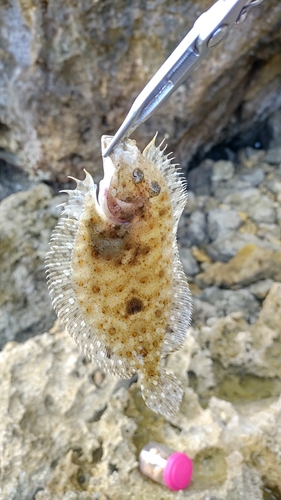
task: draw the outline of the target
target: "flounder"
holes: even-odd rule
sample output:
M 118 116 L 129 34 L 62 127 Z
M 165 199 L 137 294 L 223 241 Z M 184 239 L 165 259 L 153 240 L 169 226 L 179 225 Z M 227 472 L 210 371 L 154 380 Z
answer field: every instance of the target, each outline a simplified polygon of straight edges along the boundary
M 64 205 L 62 216 L 52 235 L 50 244 L 51 248 L 46 258 L 47 280 L 54 308 L 67 330 L 87 356 L 99 365 L 101 369 L 121 378 L 128 378 L 137 373 L 140 380 L 142 393 L 146 403 L 154 412 L 169 416 L 177 413 L 183 392 L 179 381 L 163 367 L 166 356 L 182 347 L 191 318 L 191 300 L 186 278 L 179 259 L 176 241 L 176 235 L 179 219 L 187 200 L 184 181 L 176 167 L 160 147 L 156 147 L 154 138 L 141 154 L 134 141 L 127 139 L 117 146 L 109 157 L 104 158 L 104 179 L 100 182 L 98 198 L 96 184 L 88 173 L 83 181 L 78 180 L 76 189 L 68 191 L 69 199 Z M 111 136 L 102 136 L 102 151 L 110 144 Z

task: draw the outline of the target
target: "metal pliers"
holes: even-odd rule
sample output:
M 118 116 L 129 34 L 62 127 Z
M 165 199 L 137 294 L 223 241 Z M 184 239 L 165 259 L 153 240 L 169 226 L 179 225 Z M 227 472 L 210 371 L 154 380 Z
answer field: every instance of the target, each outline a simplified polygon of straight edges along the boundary
M 244 21 L 250 8 L 258 5 L 264 0 L 218 0 L 213 6 L 199 17 L 192 28 L 164 63 L 137 97 L 124 121 L 112 139 L 109 145 L 103 153 L 104 157 L 108 156 L 122 139 L 129 136 L 133 131 L 149 117 L 153 114 L 157 108 L 182 84 L 189 75 L 201 62 L 217 44 L 221 42 L 226 35 L 234 25 Z

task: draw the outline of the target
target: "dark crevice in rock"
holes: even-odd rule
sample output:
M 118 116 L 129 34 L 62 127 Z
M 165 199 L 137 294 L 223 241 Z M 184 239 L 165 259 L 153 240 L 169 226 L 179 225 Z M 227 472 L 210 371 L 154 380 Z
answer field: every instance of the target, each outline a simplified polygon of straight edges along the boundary
M 114 464 L 109 463 L 108 465 L 109 473 L 110 475 L 114 473 L 114 472 L 118 472 L 118 467 Z
M 263 500 L 281 500 L 281 493 L 278 487 L 276 486 L 269 486 L 266 481 L 264 485 L 263 488 Z M 264 478 L 265 482 L 266 480 L 266 478 Z
M 93 451 L 92 455 L 92 459 L 93 463 L 99 463 L 97 462 L 101 461 L 103 454 L 103 447 L 101 443 L 101 446 L 95 450 Z
M 198 165 L 208 160 L 218 161 L 221 160 L 233 161 L 237 162 L 237 154 L 240 149 L 247 147 L 251 147 L 258 150 L 263 149 L 267 150 L 273 137 L 273 133 L 271 125 L 269 121 L 257 123 L 247 130 L 234 136 L 230 141 L 219 143 L 210 149 L 207 153 L 199 149 L 188 164 L 188 178 L 192 170 L 196 169 Z
M 8 196 L 16 192 L 29 189 L 35 183 L 29 179 L 27 174 L 22 170 L 13 164 L 6 161 L 2 158 L 4 157 L 12 161 L 13 161 L 12 155 L 0 148 L 0 201 L 1 201 Z
M 103 407 L 98 410 L 95 411 L 93 415 L 88 421 L 90 423 L 98 422 L 101 418 L 107 407 L 107 405 L 104 405 Z

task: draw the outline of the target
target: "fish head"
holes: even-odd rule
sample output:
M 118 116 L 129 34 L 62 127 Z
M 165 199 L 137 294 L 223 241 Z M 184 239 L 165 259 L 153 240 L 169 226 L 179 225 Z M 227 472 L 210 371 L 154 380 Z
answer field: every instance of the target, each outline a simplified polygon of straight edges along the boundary
M 150 202 L 151 198 L 158 195 L 161 190 L 159 183 L 153 179 L 149 164 L 137 147 L 135 141 L 127 138 L 115 147 L 111 154 L 103 159 L 104 179 L 100 182 L 99 191 L 99 203 L 106 217 L 116 224 L 128 224 L 141 218 L 145 209 Z M 103 136 L 101 141 L 102 145 L 102 152 L 106 149 L 112 138 L 111 136 Z

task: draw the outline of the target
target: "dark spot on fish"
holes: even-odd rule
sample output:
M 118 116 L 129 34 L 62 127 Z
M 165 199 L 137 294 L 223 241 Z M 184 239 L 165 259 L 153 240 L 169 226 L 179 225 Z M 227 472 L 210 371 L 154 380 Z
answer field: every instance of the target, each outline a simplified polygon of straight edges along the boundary
M 161 187 L 157 181 L 152 181 L 150 185 L 150 193 L 152 196 L 156 196 L 160 194 L 161 190 Z
M 144 245 L 140 247 L 139 250 L 142 255 L 147 255 L 150 251 L 150 247 L 148 245 Z
M 146 348 L 144 347 L 142 347 L 142 349 L 140 351 L 141 356 L 144 358 L 147 356 L 148 352 Z
M 96 248 L 92 247 L 91 256 L 95 258 L 99 257 L 98 256 L 98 250 L 97 252 Z
M 132 315 L 142 311 L 143 307 L 143 303 L 142 300 L 136 297 L 132 297 L 127 303 L 126 306 L 126 310 L 127 314 Z
M 141 169 L 137 168 L 133 171 L 132 178 L 133 176 L 133 182 L 137 184 L 143 181 L 144 179 L 144 175 Z

